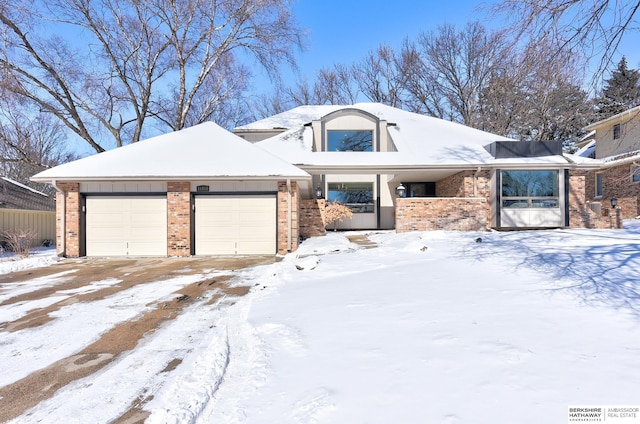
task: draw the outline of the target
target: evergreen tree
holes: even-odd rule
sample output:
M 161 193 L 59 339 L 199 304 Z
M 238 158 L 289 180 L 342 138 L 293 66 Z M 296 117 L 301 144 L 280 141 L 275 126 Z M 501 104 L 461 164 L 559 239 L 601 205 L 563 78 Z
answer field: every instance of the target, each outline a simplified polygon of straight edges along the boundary
M 610 78 L 605 81 L 601 96 L 597 99 L 596 112 L 599 119 L 604 119 L 634 107 L 640 105 L 640 71 L 628 68 L 626 59 L 624 56 L 620 61 L 616 70 L 613 71 Z

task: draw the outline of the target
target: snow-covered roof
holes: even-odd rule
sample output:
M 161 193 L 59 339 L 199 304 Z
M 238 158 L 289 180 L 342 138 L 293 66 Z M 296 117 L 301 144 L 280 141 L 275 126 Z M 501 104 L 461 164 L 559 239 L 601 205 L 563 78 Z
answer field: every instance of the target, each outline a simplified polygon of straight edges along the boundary
M 46 197 L 48 197 L 48 195 L 44 193 L 27 186 L 12 179 L 2 176 L 4 177 L 0 177 L 3 180 L 9 183 L 17 186 L 22 188 L 23 189 L 27 190 L 39 195 Z
M 304 105 L 292 109 L 242 126 L 236 127 L 235 130 L 259 130 L 282 129 L 291 129 L 302 126 L 307 123 L 317 120 L 334 111 L 344 108 L 346 106 L 332 105 Z
M 574 155 L 582 157 L 588 157 L 586 158 L 594 157 L 595 153 L 596 145 L 596 141 L 594 138 L 582 147 L 575 152 Z
M 238 128 L 236 130 L 252 130 L 280 128 L 286 130 L 280 134 L 256 143 L 256 145 L 294 164 L 305 167 L 373 167 L 377 165 L 383 168 L 395 165 L 399 167 L 421 166 L 450 167 L 516 164 L 526 165 L 533 164 L 561 164 L 578 163 L 559 155 L 554 157 L 516 158 L 498 161 L 484 147 L 496 141 L 512 141 L 512 139 L 469 127 L 449 121 L 406 111 L 378 103 L 359 103 L 351 106 L 302 106 Z M 304 125 L 341 109 L 358 109 L 393 124 L 386 128 L 398 152 L 351 152 L 347 154 L 336 152 L 312 152 L 313 132 L 311 127 Z
M 54 180 L 67 181 L 99 180 L 104 179 L 115 180 L 176 179 L 243 178 L 258 178 L 269 177 L 306 179 L 311 177 L 306 172 L 275 156 L 257 147 L 211 122 L 208 122 L 178 131 L 162 135 L 55 167 L 31 177 L 33 181 L 49 182 Z
M 594 122 L 583 128 L 586 130 L 594 130 L 598 127 L 604 124 L 624 119 L 632 115 L 636 115 L 640 114 L 640 106 L 637 106 L 609 117 L 599 121 Z
M 632 163 L 640 161 L 640 150 L 634 150 L 636 151 L 627 152 L 614 155 L 602 158 L 603 163 L 607 166 L 611 166 L 616 165 L 627 163 Z

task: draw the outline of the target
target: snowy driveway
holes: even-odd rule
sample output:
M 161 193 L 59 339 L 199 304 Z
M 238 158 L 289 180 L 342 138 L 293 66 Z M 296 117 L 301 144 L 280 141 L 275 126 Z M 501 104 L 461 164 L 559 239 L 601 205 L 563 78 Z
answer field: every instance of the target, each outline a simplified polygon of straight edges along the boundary
M 102 370 L 116 358 L 136 347 L 142 338 L 173 320 L 194 303 L 217 307 L 231 298 L 246 294 L 250 287 L 229 285 L 229 279 L 239 270 L 249 266 L 273 262 L 273 258 L 156 258 L 152 259 L 91 259 L 67 260 L 50 266 L 0 275 L 0 355 L 3 359 L 0 369 L 0 422 L 16 416 L 51 396 L 59 389 Z M 165 373 L 179 364 L 181 359 L 178 354 L 165 363 Z M 137 396 L 132 395 L 131 404 Z
M 456 232 L 372 233 L 365 236 L 377 245 L 369 249 L 351 243 L 344 232 L 304 241 L 298 251 L 279 262 L 230 271 L 193 265 L 162 272 L 161 265 L 115 269 L 89 278 L 81 287 L 68 286 L 71 277 L 82 273 L 83 263 L 67 268 L 52 265 L 44 279 L 34 270 L 29 284 L 0 283 L 0 415 L 0 420 L 17 417 L 12 423 L 62 422 L 67 423 L 290 423 L 516 423 L 567 422 L 568 406 L 639 405 L 640 381 L 635 375 L 640 363 L 640 220 L 625 222 L 626 230 L 565 230 L 467 233 Z M 127 278 L 144 275 L 148 282 L 127 286 Z M 16 301 L 36 289 L 50 294 Z M 29 310 L 43 310 L 57 304 L 55 310 L 39 315 Z M 31 399 L 29 405 L 14 407 L 23 397 Z

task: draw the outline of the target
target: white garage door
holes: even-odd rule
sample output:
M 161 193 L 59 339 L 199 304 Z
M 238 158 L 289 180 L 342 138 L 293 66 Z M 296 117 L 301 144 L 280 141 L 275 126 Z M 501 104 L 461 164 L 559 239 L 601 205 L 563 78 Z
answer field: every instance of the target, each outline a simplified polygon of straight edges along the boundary
M 201 255 L 227 255 L 231 254 L 246 255 L 271 255 L 276 253 L 276 195 L 244 196 L 233 196 L 195 196 L 195 253 Z
M 86 196 L 86 256 L 167 256 L 167 201 L 165 196 L 143 196 L 139 197 L 127 196 Z

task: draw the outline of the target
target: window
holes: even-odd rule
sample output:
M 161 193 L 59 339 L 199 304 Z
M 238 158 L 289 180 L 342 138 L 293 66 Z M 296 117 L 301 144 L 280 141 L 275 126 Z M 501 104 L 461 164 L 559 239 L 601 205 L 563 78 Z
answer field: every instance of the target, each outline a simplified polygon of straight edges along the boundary
M 406 188 L 406 197 L 435 197 L 436 193 L 435 182 L 419 182 L 421 183 L 414 182 L 409 183 L 403 183 Z
M 598 172 L 595 176 L 595 197 L 597 198 L 602 197 L 603 193 L 603 174 Z
M 345 152 L 350 151 L 365 152 L 365 151 L 369 152 L 373 151 L 373 130 L 329 130 L 327 132 L 328 146 L 327 151 L 334 151 Z
M 373 192 L 373 183 L 359 182 L 353 182 L 349 183 L 328 183 L 328 193 L 327 198 L 329 202 L 336 201 L 349 207 L 355 213 L 374 213 Z
M 621 134 L 621 125 L 619 124 L 615 124 L 613 127 L 613 139 L 615 140 L 620 138 Z
M 631 181 L 632 183 L 636 183 L 640 182 L 640 165 L 632 165 L 631 170 Z
M 558 178 L 559 174 L 557 170 L 512 170 L 508 171 L 502 171 L 502 206 L 506 208 L 559 208 L 559 197 Z

